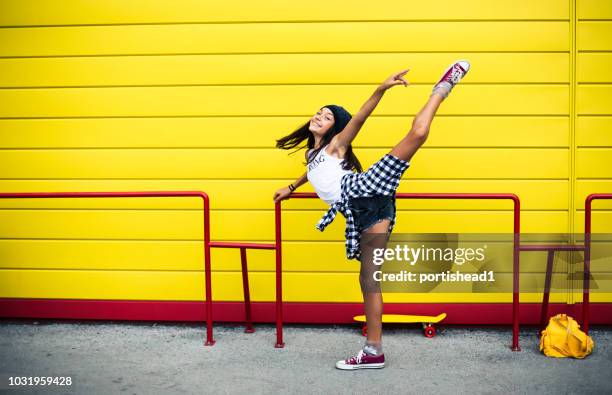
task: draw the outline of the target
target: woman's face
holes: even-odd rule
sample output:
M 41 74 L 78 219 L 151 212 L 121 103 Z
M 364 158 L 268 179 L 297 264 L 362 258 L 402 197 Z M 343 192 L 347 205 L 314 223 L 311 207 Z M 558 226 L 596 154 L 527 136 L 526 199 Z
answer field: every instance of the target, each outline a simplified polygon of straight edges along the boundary
M 327 132 L 334 124 L 334 119 L 332 111 L 326 107 L 322 107 L 311 119 L 309 129 L 313 134 L 323 137 Z

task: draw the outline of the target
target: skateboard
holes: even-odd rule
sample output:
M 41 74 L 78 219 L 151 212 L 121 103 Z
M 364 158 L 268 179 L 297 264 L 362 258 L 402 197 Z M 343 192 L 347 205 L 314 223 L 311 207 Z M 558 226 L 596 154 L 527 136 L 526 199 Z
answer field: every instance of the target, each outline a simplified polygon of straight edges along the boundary
M 421 323 L 424 330 L 424 336 L 428 338 L 434 337 L 436 333 L 436 328 L 432 325 L 441 321 L 446 317 L 446 313 L 442 313 L 436 316 L 405 315 L 395 314 L 383 314 L 382 319 L 382 323 Z M 366 337 L 367 333 L 366 319 L 364 315 L 354 316 L 355 321 L 364 323 L 362 329 L 362 335 Z

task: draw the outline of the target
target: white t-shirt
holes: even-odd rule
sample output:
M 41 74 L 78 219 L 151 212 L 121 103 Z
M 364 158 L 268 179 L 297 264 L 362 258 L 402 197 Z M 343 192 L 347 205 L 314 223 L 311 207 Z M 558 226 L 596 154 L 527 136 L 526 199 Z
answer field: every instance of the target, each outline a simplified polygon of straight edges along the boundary
M 341 198 L 341 179 L 345 174 L 354 172 L 351 170 L 346 170 L 342 168 L 341 164 L 343 160 L 336 157 L 332 156 L 326 152 L 327 144 L 309 164 L 308 162 L 307 177 L 309 181 L 313 186 L 318 196 L 328 204 L 330 205 Z M 310 149 L 307 154 L 314 150 Z

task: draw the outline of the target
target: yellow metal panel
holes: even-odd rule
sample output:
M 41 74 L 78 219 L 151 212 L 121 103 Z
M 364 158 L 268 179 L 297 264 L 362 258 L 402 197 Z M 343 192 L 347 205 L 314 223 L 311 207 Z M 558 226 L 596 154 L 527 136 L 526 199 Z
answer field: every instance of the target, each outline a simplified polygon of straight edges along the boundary
M 612 69 L 612 53 L 578 53 L 577 58 L 576 75 L 578 83 L 602 82 L 611 83 L 612 81 L 612 76 L 609 71 Z
M 3 270 L 0 274 L 0 297 L 11 298 L 32 298 L 134 300 L 204 300 L 204 273 L 67 270 L 35 270 L 31 271 Z M 362 302 L 363 298 L 360 291 L 357 273 L 285 273 L 283 277 L 283 301 L 288 302 Z M 385 302 L 437 302 L 442 303 L 475 302 L 487 303 L 502 302 L 510 303 L 512 299 L 510 293 L 430 293 L 385 293 Z M 243 301 L 242 282 L 239 273 L 215 272 L 212 276 L 212 294 L 215 301 Z M 275 279 L 274 273 L 251 273 L 251 301 L 274 301 Z M 541 301 L 541 294 L 521 294 L 521 301 L 534 302 Z M 553 293 L 550 300 L 555 300 L 557 294 Z
M 576 132 L 576 147 L 612 147 L 612 117 L 602 117 L 580 116 L 577 117 Z
M 589 297 L 589 301 L 592 303 L 608 303 L 612 302 L 612 293 L 593 293 L 591 292 Z M 573 294 L 573 299 L 578 302 L 582 301 L 583 294 L 582 291 Z
M 0 116 L 7 118 L 50 117 L 170 116 L 259 116 L 300 115 L 311 118 L 320 107 L 331 102 L 341 104 L 350 111 L 360 108 L 374 90 L 375 86 L 360 86 L 340 85 L 318 86 L 309 85 L 281 86 L 216 86 L 96 88 L 14 89 L 0 90 Z M 466 84 L 453 92 L 453 96 L 439 108 L 438 115 L 512 115 L 516 114 L 533 115 L 566 115 L 569 90 L 565 85 L 472 85 Z M 431 94 L 431 86 L 427 85 L 399 87 L 386 93 L 384 98 L 373 114 L 378 115 L 406 115 L 418 112 Z M 607 89 L 605 94 L 609 96 L 610 88 L 591 87 L 581 89 Z
M 605 115 L 612 114 L 612 85 L 579 85 L 576 92 L 577 96 L 577 114 L 582 115 Z
M 133 240 L 67 240 L 5 239 L 0 242 L 3 258 L 0 262 L 0 269 L 37 269 L 154 271 L 182 271 L 199 272 L 204 270 L 204 264 L 202 243 L 198 241 L 155 241 Z M 283 261 L 282 266 L 284 273 L 295 272 L 360 272 L 360 263 L 355 260 L 350 261 L 345 258 L 344 245 L 342 241 L 283 241 L 282 250 Z M 211 265 L 213 271 L 241 272 L 240 253 L 239 249 L 213 248 L 211 252 Z M 257 250 L 249 249 L 247 253 L 247 261 L 249 273 L 262 272 L 273 272 L 275 268 L 275 252 L 271 250 Z M 521 273 L 542 273 L 545 267 L 546 255 L 540 252 L 527 252 L 521 254 Z M 486 269 L 507 272 L 511 270 L 512 264 L 511 260 L 504 262 L 490 262 Z M 555 272 L 565 272 L 567 259 L 556 254 Z M 396 237 L 400 235 L 393 233 L 392 242 L 401 243 Z M 465 266 L 464 270 L 472 269 Z
M 0 178 L 152 178 L 163 179 L 198 178 L 231 179 L 256 178 L 297 178 L 304 173 L 303 156 L 287 159 L 287 153 L 276 149 L 166 149 L 152 150 L 126 149 L 114 150 L 0 150 Z M 529 178 L 567 178 L 567 149 L 507 149 L 449 148 L 445 149 L 423 148 L 411 159 L 411 166 L 404 174 L 404 179 L 427 178 Z M 389 152 L 389 148 L 355 150 L 357 155 L 365 169 Z M 539 166 L 532 166 L 536 160 Z
M 543 0 L 535 2 L 526 0 L 516 0 L 511 7 L 501 7 L 497 4 L 475 0 L 464 0 L 459 8 L 452 0 L 439 0 L 435 2 L 409 2 L 398 0 L 387 0 L 380 2 L 363 2 L 357 3 L 345 0 L 331 2 L 320 0 L 292 3 L 290 7 L 283 0 L 269 0 L 265 2 L 236 1 L 228 2 L 216 2 L 196 0 L 175 0 L 171 2 L 160 0 L 106 0 L 99 2 L 86 2 L 74 0 L 63 1 L 60 8 L 53 0 L 38 0 L 35 7 L 18 0 L 3 0 L 2 14 L 0 12 L 0 25 L 9 26 L 42 25 L 156 23 L 282 21 L 374 20 L 467 19 L 569 19 L 566 2 L 557 0 Z
M 612 50 L 612 21 L 585 21 L 583 22 L 577 22 L 577 31 L 576 35 L 577 41 L 577 50 L 580 51 L 593 50 L 608 51 Z
M 0 251 L 2 251 L 1 268 L 26 269 L 65 269 L 76 270 L 80 269 L 113 270 L 171 271 L 193 271 L 204 270 L 203 243 L 198 241 L 99 240 L 69 240 L 53 239 L 49 240 L 23 239 L 2 239 L 0 243 Z M 227 251 L 214 250 L 213 268 L 217 269 L 220 262 L 228 261 L 227 257 L 216 253 Z M 232 265 L 231 270 L 237 270 L 241 268 L 238 256 L 238 266 Z M 230 269 L 230 261 L 223 267 Z
M 18 58 L 0 59 L 0 87 L 59 87 L 200 84 L 248 84 L 377 84 L 394 71 L 411 68 L 406 78 L 412 84 L 432 84 L 438 80 L 443 70 L 456 59 L 467 56 L 478 72 L 469 74 L 469 83 L 568 83 L 569 54 L 565 53 L 475 53 L 468 54 L 460 53 L 346 53 L 238 54 L 165 56 L 153 55 L 149 56 L 36 58 Z
M 586 180 L 580 179 L 576 181 L 575 203 L 575 207 L 580 210 L 584 210 L 585 206 L 585 200 L 588 195 L 594 193 L 610 193 L 612 190 L 612 179 Z M 592 206 L 595 209 L 603 208 L 612 209 L 612 200 L 595 200 Z
M 574 200 L 576 209 L 574 214 L 575 232 L 584 232 L 584 200 L 589 193 L 611 191 L 612 162 L 609 158 L 612 145 L 610 130 L 610 121 L 608 117 L 591 117 L 579 116 L 576 125 L 576 147 L 601 147 L 599 148 L 577 148 L 575 163 L 577 178 L 601 178 L 596 180 L 576 180 Z M 607 115 L 612 113 L 612 89 L 607 85 L 582 85 L 577 87 L 577 114 Z M 609 51 L 612 47 L 612 23 L 608 21 L 590 21 L 588 22 L 578 22 L 578 50 Z M 585 53 L 578 55 L 577 82 L 607 83 L 611 81 L 608 74 L 612 60 L 609 53 Z M 593 201 L 592 231 L 597 232 L 612 232 L 610 225 L 612 218 L 612 201 Z M 578 4 L 578 17 L 586 19 L 608 19 L 612 9 L 610 2 L 580 0 Z M 610 295 L 592 293 L 592 301 L 607 302 L 611 300 Z M 581 301 L 582 294 L 569 294 L 573 301 Z
M 576 173 L 578 178 L 612 178 L 612 148 L 578 148 L 576 154 Z
M 150 210 L 1 210 L 0 215 L 0 238 L 31 238 L 128 240 L 189 241 L 203 240 L 203 221 L 201 212 L 177 210 L 170 211 Z M 512 232 L 512 211 L 410 211 L 398 210 L 395 232 L 402 233 L 425 232 Z M 274 240 L 274 217 L 272 211 L 241 210 L 223 211 L 212 210 L 211 215 L 211 240 L 238 240 L 269 241 Z M 323 232 L 316 230 L 315 225 L 325 211 L 293 211 L 283 212 L 283 239 L 297 241 L 343 241 L 345 222 L 341 215 Z M 528 211 L 522 213 L 522 229 L 526 232 L 562 232 L 567 225 L 567 211 Z
M 253 117 L 135 118 L 13 119 L 0 120 L 0 148 L 165 148 L 172 147 L 195 148 L 269 148 L 274 146 L 276 139 L 288 134 L 309 120 L 309 115 L 291 117 Z M 424 147 L 569 147 L 569 121 L 566 116 L 548 117 L 532 116 L 528 117 L 498 116 L 483 117 L 477 116 L 450 116 L 436 117 Z M 364 147 L 390 148 L 397 144 L 410 129 L 413 115 L 399 116 L 370 116 L 353 143 L 353 147 L 358 149 Z M 297 160 L 305 158 L 302 151 L 298 156 Z
M 43 27 L 11 29 L 0 29 L 0 56 L 38 56 L 101 55 L 239 53 L 371 52 L 446 51 L 459 47 L 464 51 L 569 51 L 569 24 L 565 21 L 484 21 L 480 22 L 458 21 L 388 22 L 369 22 L 279 23 L 257 23 L 181 24 L 54 27 Z M 459 32 L 461 39 L 450 43 L 448 37 L 456 37 Z
M 597 233 L 612 233 L 612 211 L 608 209 L 609 210 L 603 210 L 594 210 L 592 213 L 592 232 Z M 575 214 L 576 232 L 584 232 L 584 204 Z M 597 201 L 597 203 L 593 203 L 593 207 L 601 208 L 602 202 Z
M 577 19 L 612 19 L 612 3 L 608 0 L 576 0 L 577 14 Z
M 209 195 L 211 209 L 264 209 L 273 210 L 273 192 L 296 179 L 259 180 L 74 180 L 70 179 L 52 180 L 0 180 L 0 192 L 118 191 L 202 190 Z M 520 197 L 522 210 L 543 209 L 568 210 L 568 180 L 500 180 L 496 179 L 470 180 L 436 179 L 432 180 L 404 178 L 401 182 L 397 192 L 407 193 L 428 192 L 456 192 L 471 193 L 488 192 L 515 193 Z M 183 209 L 202 210 L 203 204 L 200 198 L 190 197 L 186 198 L 98 198 L 12 199 L 0 199 L 0 208 L 56 208 L 159 209 Z M 398 199 L 396 202 L 398 209 L 427 209 L 431 208 L 446 209 L 474 210 L 509 209 L 512 205 L 511 201 L 447 199 L 443 200 L 413 199 Z M 283 210 L 307 209 L 324 210 L 326 204 L 318 199 L 292 199 L 281 202 Z M 298 188 L 298 192 L 315 192 L 309 182 Z
M 419 232 L 426 233 L 449 232 L 468 232 L 472 233 L 487 232 L 512 232 L 512 212 L 486 212 L 482 211 L 476 212 L 456 212 L 428 211 L 423 213 L 410 213 L 402 217 L 402 213 L 398 212 L 398 220 L 393 232 L 404 233 L 412 233 Z M 522 211 L 521 216 L 521 231 L 527 233 L 550 232 L 565 232 L 568 225 L 567 211 Z

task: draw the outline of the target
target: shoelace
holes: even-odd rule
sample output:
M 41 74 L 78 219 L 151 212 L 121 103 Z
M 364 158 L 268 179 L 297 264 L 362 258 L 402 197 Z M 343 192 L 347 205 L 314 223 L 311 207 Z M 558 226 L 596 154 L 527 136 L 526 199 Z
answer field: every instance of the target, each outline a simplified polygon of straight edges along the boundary
M 462 78 L 463 72 L 459 66 L 458 65 L 454 65 L 451 71 L 449 78 L 452 82 L 454 84 L 458 83 L 461 78 Z
M 357 364 L 361 363 L 362 358 L 365 354 L 363 350 L 360 350 L 357 355 L 356 357 L 352 357 L 347 360 L 346 362 L 350 364 Z

